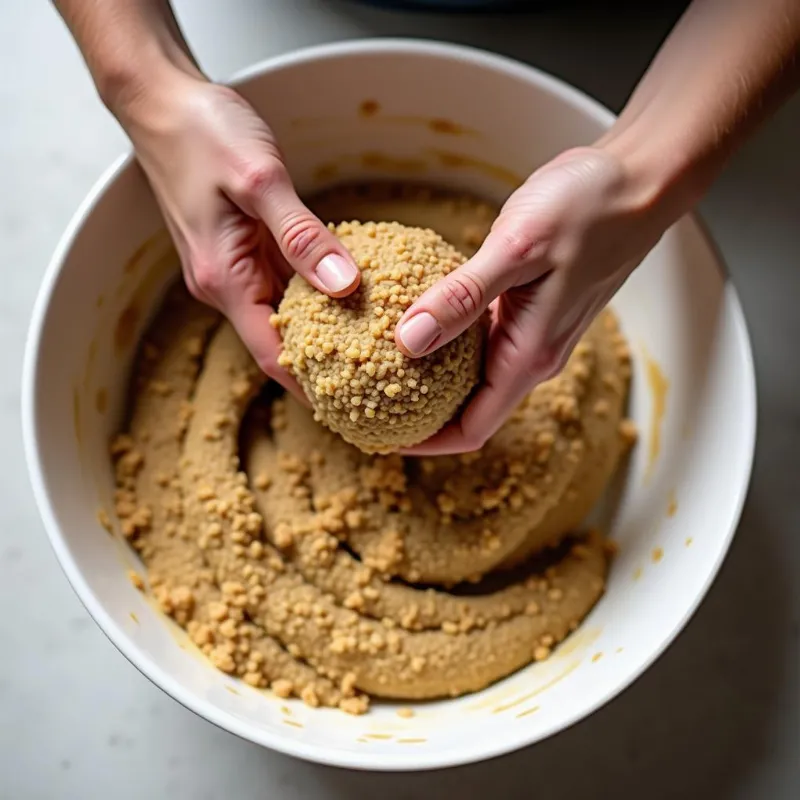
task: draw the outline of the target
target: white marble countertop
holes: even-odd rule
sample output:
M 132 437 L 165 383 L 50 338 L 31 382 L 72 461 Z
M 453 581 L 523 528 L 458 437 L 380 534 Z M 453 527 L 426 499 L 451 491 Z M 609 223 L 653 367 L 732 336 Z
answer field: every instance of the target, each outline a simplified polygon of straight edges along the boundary
M 622 697 L 574 728 L 534 748 L 485 764 L 432 774 L 392 776 L 353 773 L 299 763 L 236 739 L 189 713 L 147 681 L 113 648 L 76 600 L 51 553 L 28 486 L 19 431 L 19 372 L 29 313 L 45 265 L 72 212 L 103 169 L 126 145 L 124 137 L 96 99 L 80 58 L 48 2 L 4 0 L 0 9 L 0 235 L 4 288 L 0 295 L 0 438 L 5 455 L 1 463 L 0 548 L 0 798 L 219 798 L 285 798 L 538 797 L 566 800 L 605 798 L 796 798 L 800 777 L 800 643 L 800 511 L 798 479 L 800 369 L 792 341 L 800 342 L 800 97 L 783 110 L 733 162 L 701 207 L 742 295 L 756 353 L 760 396 L 758 456 L 750 495 L 732 553 L 702 608 L 668 653 Z M 514 19 L 433 17 L 383 12 L 336 0 L 180 0 L 176 4 L 190 40 L 211 75 L 221 78 L 252 61 L 305 44 L 370 35 L 416 35 L 455 40 L 509 53 L 563 77 L 617 110 L 677 12 L 678 3 L 601 3 L 604 8 L 628 5 L 637 10 L 558 12 Z

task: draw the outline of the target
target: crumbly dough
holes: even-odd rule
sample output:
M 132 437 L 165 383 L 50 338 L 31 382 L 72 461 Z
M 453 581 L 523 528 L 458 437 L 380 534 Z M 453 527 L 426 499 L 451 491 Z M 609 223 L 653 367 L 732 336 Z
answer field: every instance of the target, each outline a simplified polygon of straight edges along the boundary
M 622 417 L 630 372 L 628 351 L 611 312 L 604 312 L 581 343 L 561 376 L 537 388 L 482 451 L 468 456 L 420 459 L 367 455 L 313 420 L 312 414 L 293 399 L 271 395 L 265 379 L 230 326 L 178 286 L 171 291 L 142 343 L 132 379 L 129 424 L 112 446 L 116 475 L 115 511 L 123 532 L 147 566 L 149 586 L 163 609 L 179 623 L 218 669 L 283 697 L 298 696 L 311 706 L 334 706 L 350 713 L 364 713 L 370 696 L 412 700 L 458 695 L 482 688 L 533 661 L 545 659 L 590 610 L 603 591 L 610 549 L 598 534 L 574 537 L 575 528 L 605 487 L 631 439 L 631 425 Z M 426 202 L 443 205 L 463 226 L 486 223 L 482 204 L 433 195 Z M 402 189 L 412 211 L 415 195 Z M 389 200 L 403 210 L 396 194 Z
M 367 456 L 313 423 L 309 412 L 292 400 L 278 401 L 273 407 L 273 452 L 264 454 L 257 466 L 273 477 L 273 502 L 265 504 L 271 526 L 290 526 L 298 522 L 300 509 L 288 500 L 284 479 L 264 466 L 277 463 L 277 452 L 291 453 L 308 463 L 316 452 L 307 480 L 313 492 L 332 497 L 353 496 L 349 504 L 357 509 L 358 524 L 348 525 L 341 535 L 365 565 L 412 583 L 453 585 L 463 581 L 476 581 L 527 546 L 529 553 L 555 544 L 586 515 L 561 527 L 558 515 L 546 526 L 544 520 L 569 491 L 570 505 L 579 498 L 591 508 L 600 493 L 587 484 L 591 497 L 584 501 L 584 485 L 573 486 L 580 469 L 602 455 L 598 479 L 602 491 L 619 458 L 622 440 L 618 433 L 626 394 L 627 349 L 616 352 L 617 323 L 609 310 L 602 315 L 575 350 L 562 374 L 533 392 L 481 451 L 459 456 L 407 460 L 396 454 L 379 458 Z
M 450 420 L 479 379 L 485 326 L 478 323 L 428 356 L 410 360 L 395 345 L 394 332 L 400 317 L 426 290 L 464 262 L 466 258 L 431 229 L 406 227 L 397 223 L 345 222 L 331 228 L 352 254 L 362 273 L 359 288 L 347 298 L 333 299 L 313 288 L 298 274 L 291 279 L 273 323 L 280 332 L 285 346 L 279 360 L 298 380 L 314 408 L 314 418 L 366 453 L 385 453 L 425 441 Z

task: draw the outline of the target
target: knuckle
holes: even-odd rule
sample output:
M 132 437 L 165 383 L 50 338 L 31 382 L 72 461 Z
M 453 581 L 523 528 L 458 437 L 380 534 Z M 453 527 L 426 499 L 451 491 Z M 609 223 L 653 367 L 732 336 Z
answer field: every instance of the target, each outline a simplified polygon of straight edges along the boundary
M 244 256 L 235 259 L 231 264 L 229 272 L 232 278 L 236 280 L 239 284 L 249 282 L 258 275 L 258 268 L 256 260 L 250 256 Z
M 266 159 L 258 162 L 248 162 L 240 168 L 239 181 L 241 194 L 249 198 L 260 198 L 272 187 L 279 183 L 282 179 L 284 170 L 283 165 L 275 159 Z
M 194 282 L 199 292 L 206 295 L 213 296 L 218 293 L 222 285 L 222 278 L 220 271 L 212 261 L 205 259 L 197 259 L 193 261 L 192 269 L 192 273 L 194 277 Z
M 522 264 L 530 260 L 534 255 L 537 249 L 538 241 L 535 237 L 524 231 L 517 228 L 512 228 L 504 232 L 502 236 L 501 245 L 507 259 L 514 264 Z
M 442 296 L 445 303 L 460 316 L 470 317 L 482 310 L 485 304 L 486 288 L 480 278 L 473 274 L 455 272 L 442 285 Z
M 319 224 L 309 215 L 299 214 L 285 219 L 280 232 L 280 242 L 281 250 L 289 260 L 303 260 L 309 257 L 317 246 L 319 241 Z

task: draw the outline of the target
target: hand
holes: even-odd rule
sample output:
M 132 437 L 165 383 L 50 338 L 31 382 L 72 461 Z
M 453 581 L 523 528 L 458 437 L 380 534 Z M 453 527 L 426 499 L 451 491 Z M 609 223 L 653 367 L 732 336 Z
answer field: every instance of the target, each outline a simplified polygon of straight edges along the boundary
M 506 202 L 482 247 L 471 260 L 429 289 L 401 318 L 395 334 L 397 346 L 409 356 L 426 355 L 460 334 L 489 307 L 491 318 L 483 383 L 460 417 L 424 443 L 406 451 L 411 455 L 434 455 L 479 450 L 525 396 L 539 383 L 558 374 L 587 326 L 656 243 L 673 218 L 655 199 L 645 183 L 629 173 L 623 160 L 607 148 L 589 147 L 567 151 L 535 172 Z
M 291 274 L 295 270 L 319 290 L 337 298 L 355 290 L 361 276 L 349 253 L 297 197 L 271 130 L 244 99 L 231 89 L 181 73 L 159 89 L 157 96 L 138 100 L 123 118 L 141 165 L 148 177 L 180 255 L 186 285 L 195 297 L 217 308 L 227 316 L 261 368 L 304 400 L 300 387 L 276 361 L 282 341 L 268 322 Z

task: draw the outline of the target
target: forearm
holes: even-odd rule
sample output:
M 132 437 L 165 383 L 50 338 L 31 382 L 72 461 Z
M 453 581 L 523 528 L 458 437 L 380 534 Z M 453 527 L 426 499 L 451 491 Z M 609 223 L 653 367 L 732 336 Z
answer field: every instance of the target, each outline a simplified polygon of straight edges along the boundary
M 103 102 L 118 116 L 124 116 L 127 109 L 169 75 L 179 73 L 200 77 L 201 73 L 180 30 L 168 0 L 52 0 L 68 26 L 84 57 Z
M 719 172 L 729 155 L 800 84 L 800 0 L 695 0 L 662 47 L 616 123 L 600 143 L 619 153 L 635 170 L 651 176 L 655 192 L 669 196 L 678 214 L 694 202 Z

